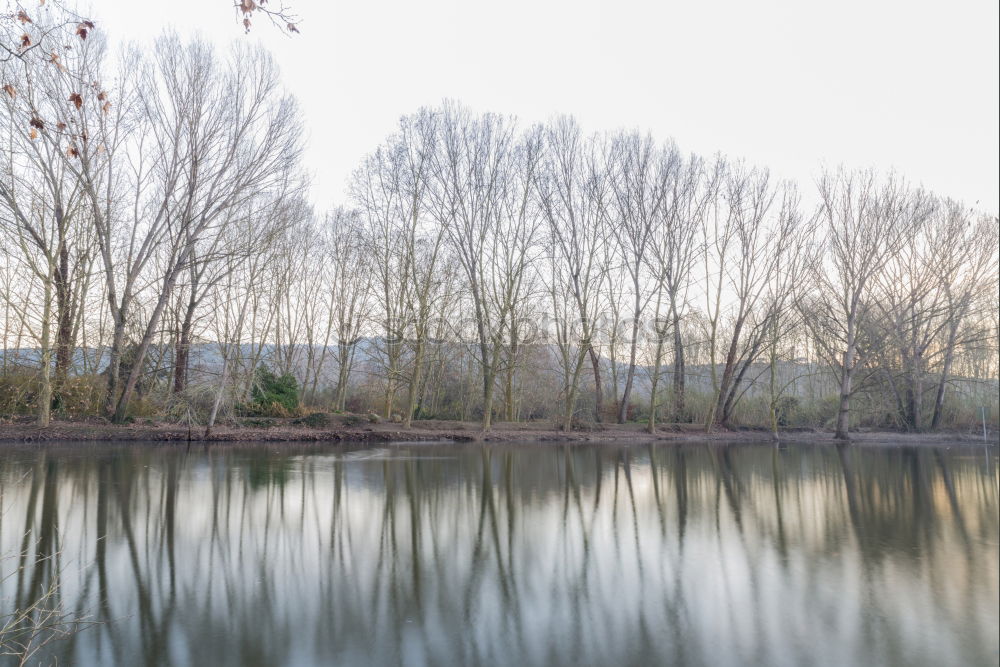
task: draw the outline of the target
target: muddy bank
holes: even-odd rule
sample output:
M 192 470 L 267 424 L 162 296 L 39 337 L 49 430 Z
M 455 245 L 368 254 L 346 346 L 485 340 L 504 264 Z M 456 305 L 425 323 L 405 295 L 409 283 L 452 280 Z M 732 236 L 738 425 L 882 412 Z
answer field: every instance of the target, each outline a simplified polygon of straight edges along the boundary
M 16 443 L 61 441 L 66 442 L 128 441 L 181 442 L 366 442 L 377 443 L 400 442 L 513 442 L 522 441 L 564 443 L 640 443 L 672 441 L 772 442 L 769 431 L 756 429 L 722 430 L 706 434 L 702 428 L 692 425 L 666 425 L 649 434 L 641 424 L 599 425 L 570 432 L 559 431 L 549 423 L 499 423 L 486 433 L 474 422 L 420 421 L 408 429 L 393 423 L 333 424 L 309 426 L 289 420 L 279 420 L 265 426 L 229 425 L 217 426 L 206 439 L 203 427 L 151 422 L 118 426 L 92 420 L 88 421 L 56 421 L 44 429 L 30 423 L 0 423 L 0 442 Z M 983 443 L 982 436 L 963 433 L 943 433 L 921 434 L 864 430 L 852 434 L 852 442 L 867 445 L 938 445 Z M 832 432 L 815 429 L 796 429 L 782 432 L 780 440 L 791 443 L 835 443 Z M 991 444 L 997 443 L 994 435 Z

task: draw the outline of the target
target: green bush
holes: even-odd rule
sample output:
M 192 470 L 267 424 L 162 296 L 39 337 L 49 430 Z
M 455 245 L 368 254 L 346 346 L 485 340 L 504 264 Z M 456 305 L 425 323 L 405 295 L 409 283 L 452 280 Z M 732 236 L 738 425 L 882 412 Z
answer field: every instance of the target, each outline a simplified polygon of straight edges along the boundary
M 283 417 L 292 416 L 298 412 L 299 404 L 299 391 L 296 379 L 290 373 L 277 376 L 266 366 L 262 365 L 256 371 L 251 392 L 251 400 L 250 411 L 259 416 L 268 416 Z

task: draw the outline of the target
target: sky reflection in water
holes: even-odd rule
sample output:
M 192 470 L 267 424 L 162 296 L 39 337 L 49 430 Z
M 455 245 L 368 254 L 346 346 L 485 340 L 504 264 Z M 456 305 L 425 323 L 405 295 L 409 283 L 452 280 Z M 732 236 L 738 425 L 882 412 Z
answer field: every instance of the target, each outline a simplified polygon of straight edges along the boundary
M 18 570 L 0 586 L 3 611 L 58 575 L 63 604 L 101 623 L 52 647 L 60 663 L 136 665 L 746 665 L 997 665 L 998 656 L 998 482 L 996 449 L 726 446 L 394 446 L 377 450 L 347 446 L 79 446 L 7 449 L 0 453 L 2 575 Z

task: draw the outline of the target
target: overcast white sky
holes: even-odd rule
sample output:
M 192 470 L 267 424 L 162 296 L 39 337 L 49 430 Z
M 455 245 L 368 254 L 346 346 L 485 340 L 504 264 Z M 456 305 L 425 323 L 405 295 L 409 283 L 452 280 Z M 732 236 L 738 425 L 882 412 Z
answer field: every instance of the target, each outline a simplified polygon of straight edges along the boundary
M 923 1 L 919 0 L 809 2 L 801 0 L 737 1 L 508 0 L 486 3 L 473 0 L 287 0 L 301 18 L 301 34 L 289 39 L 259 19 L 250 37 L 244 35 L 230 0 L 96 0 L 94 14 L 113 39 L 150 40 L 169 24 L 186 33 L 198 32 L 223 45 L 235 39 L 261 40 L 276 55 L 287 87 L 302 102 L 308 134 L 307 168 L 313 176 L 313 200 L 320 210 L 343 201 L 345 179 L 368 151 L 393 129 L 399 116 L 447 97 L 457 99 L 477 110 L 517 114 L 524 122 L 542 121 L 557 113 L 574 113 L 586 130 L 637 128 L 675 139 L 683 150 L 745 157 L 809 188 L 822 165 L 893 167 L 912 181 L 995 213 L 998 209 L 1000 122 L 998 0 Z

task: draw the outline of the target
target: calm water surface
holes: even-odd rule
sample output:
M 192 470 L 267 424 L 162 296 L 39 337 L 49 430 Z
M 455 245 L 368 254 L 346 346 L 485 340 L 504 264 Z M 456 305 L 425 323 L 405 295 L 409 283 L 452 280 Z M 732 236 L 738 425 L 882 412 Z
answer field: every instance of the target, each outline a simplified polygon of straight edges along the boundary
M 214 446 L 77 446 L 0 449 L 0 614 L 55 582 L 64 608 L 87 616 L 98 624 L 50 647 L 43 661 L 80 665 L 931 665 L 996 665 L 998 661 L 998 478 L 996 448 L 880 448 L 816 446 L 431 446 Z

